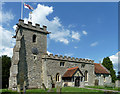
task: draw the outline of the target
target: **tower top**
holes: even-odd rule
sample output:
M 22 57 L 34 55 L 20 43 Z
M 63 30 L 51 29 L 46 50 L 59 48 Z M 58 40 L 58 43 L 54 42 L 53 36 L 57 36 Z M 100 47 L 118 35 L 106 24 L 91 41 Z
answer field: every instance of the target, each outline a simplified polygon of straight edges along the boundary
M 22 27 L 22 28 L 31 30 L 37 32 L 45 34 L 47 34 L 52 33 L 47 31 L 47 26 L 42 25 L 44 26 L 42 28 L 39 26 L 41 25 L 36 23 L 34 27 L 32 24 L 32 22 L 28 21 L 28 24 L 24 23 L 24 20 L 20 19 L 19 18 L 19 23 L 15 24 L 17 25 L 17 27 L 15 31 L 17 35 L 18 30 Z M 16 35 L 12 37 L 15 38 L 16 38 L 16 36 Z

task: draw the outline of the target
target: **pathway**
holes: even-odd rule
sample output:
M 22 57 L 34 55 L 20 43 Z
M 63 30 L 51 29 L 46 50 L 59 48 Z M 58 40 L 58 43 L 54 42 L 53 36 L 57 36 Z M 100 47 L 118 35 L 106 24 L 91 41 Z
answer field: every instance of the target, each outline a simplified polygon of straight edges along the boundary
M 99 90 L 107 92 L 120 92 L 120 91 L 111 90 L 103 89 L 90 88 L 86 87 L 79 87 L 82 88 L 94 90 Z

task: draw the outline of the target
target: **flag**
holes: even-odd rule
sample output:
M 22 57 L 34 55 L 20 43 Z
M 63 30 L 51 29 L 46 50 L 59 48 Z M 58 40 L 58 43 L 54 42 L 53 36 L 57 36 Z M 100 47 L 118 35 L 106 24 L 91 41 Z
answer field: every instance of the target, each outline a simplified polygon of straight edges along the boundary
M 33 9 L 34 8 L 29 5 L 24 3 L 24 7 L 28 9 L 33 10 Z

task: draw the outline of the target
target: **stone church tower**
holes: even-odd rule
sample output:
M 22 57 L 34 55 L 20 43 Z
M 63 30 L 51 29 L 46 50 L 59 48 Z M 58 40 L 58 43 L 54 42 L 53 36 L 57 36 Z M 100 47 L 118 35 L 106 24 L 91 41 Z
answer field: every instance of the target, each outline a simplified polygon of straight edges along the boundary
M 47 53 L 47 34 L 49 34 L 49 33 L 46 26 L 43 26 L 41 29 L 39 24 L 35 24 L 35 26 L 33 26 L 31 22 L 28 22 L 28 24 L 26 24 L 23 22 L 25 21 L 20 19 L 15 32 L 16 32 L 16 35 L 13 37 L 16 38 L 16 44 L 14 48 L 13 49 L 13 53 L 12 62 L 10 70 L 9 85 L 9 89 L 15 90 L 20 87 L 22 89 L 24 84 L 27 88 L 43 88 L 44 86 L 47 88 L 53 88 L 59 86 L 63 87 L 66 86 L 76 87 L 93 86 L 96 84 L 97 85 L 103 85 L 106 83 L 111 83 L 111 81 L 110 72 L 100 64 L 95 64 L 93 60 L 81 58 L 67 57 L 68 56 L 56 55 L 50 54 L 49 56 Z
M 48 27 L 44 26 L 41 29 L 39 24 L 36 24 L 34 27 L 31 22 L 28 22 L 28 24 L 26 24 L 23 22 L 25 21 L 20 19 L 15 32 L 16 32 L 16 35 L 13 37 L 16 38 L 16 45 L 14 47 L 13 51 L 12 64 L 10 70 L 9 87 L 9 89 L 17 89 L 17 86 L 20 85 L 22 89 L 22 87 L 24 83 L 27 85 L 27 88 L 41 88 L 42 78 L 41 79 L 42 65 L 42 55 L 47 53 L 47 34 L 49 34 L 49 32 L 45 29 Z

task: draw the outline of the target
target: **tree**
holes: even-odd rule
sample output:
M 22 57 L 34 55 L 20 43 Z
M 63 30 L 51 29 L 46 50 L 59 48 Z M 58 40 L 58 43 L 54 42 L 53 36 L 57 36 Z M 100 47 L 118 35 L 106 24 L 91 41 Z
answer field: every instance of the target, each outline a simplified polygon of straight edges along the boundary
M 110 72 L 110 74 L 112 78 L 112 82 L 115 83 L 116 77 L 116 73 L 114 69 L 113 70 L 113 66 L 112 62 L 109 57 L 107 57 L 103 59 L 102 65 L 107 68 Z
M 9 82 L 10 69 L 11 63 L 11 58 L 6 55 L 2 55 L 4 56 L 0 57 L 1 60 L 2 58 L 2 88 L 8 88 Z

